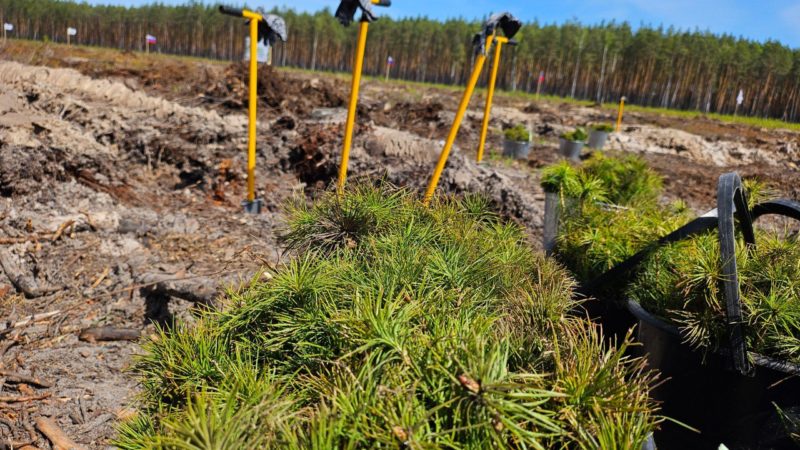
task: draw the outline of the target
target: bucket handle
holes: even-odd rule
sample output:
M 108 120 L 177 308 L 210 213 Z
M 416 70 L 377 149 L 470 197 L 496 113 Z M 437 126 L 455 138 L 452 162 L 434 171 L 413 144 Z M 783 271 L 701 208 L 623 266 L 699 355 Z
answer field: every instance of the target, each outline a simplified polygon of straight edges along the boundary
M 746 342 L 744 336 L 742 312 L 736 255 L 735 218 L 740 219 L 738 224 L 744 238 L 748 251 L 756 247 L 752 219 L 747 203 L 747 194 L 743 186 L 740 176 L 736 173 L 726 173 L 719 178 L 717 202 L 718 218 L 718 231 L 722 277 L 721 286 L 726 306 L 726 316 L 728 336 L 732 362 L 735 370 L 744 375 L 752 375 L 753 368 L 747 357 Z
M 752 210 L 748 210 L 746 194 L 739 176 L 734 172 L 720 177 L 718 189 L 718 206 L 720 255 L 723 279 L 722 284 L 724 297 L 726 301 L 726 315 L 733 368 L 741 374 L 751 376 L 754 370 L 747 356 L 746 340 L 744 338 L 740 292 L 735 247 L 734 215 L 738 217 L 740 227 L 748 250 L 755 248 L 755 238 L 753 228 L 753 221 L 764 215 L 777 215 L 791 218 L 800 221 L 800 204 L 791 200 L 781 199 L 756 204 Z

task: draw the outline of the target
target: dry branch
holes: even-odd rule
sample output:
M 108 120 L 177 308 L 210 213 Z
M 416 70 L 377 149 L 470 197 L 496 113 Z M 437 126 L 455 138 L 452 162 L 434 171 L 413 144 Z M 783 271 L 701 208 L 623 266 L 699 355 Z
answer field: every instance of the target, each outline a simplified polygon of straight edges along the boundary
M 52 442 L 54 450 L 84 450 L 84 448 L 69 438 L 58 426 L 52 419 L 43 417 L 36 418 L 36 427 Z
M 94 289 L 107 277 L 110 272 L 111 268 L 107 266 L 92 284 L 89 289 Z
M 188 274 L 181 276 L 165 273 L 143 273 L 136 280 L 143 285 L 142 289 L 154 293 L 178 298 L 214 308 L 218 305 L 218 297 L 222 294 L 224 285 L 237 279 L 248 279 L 252 278 L 252 273 L 238 274 L 222 278 L 213 278 L 209 276 L 203 276 Z
M 31 445 L 31 442 L 24 442 L 4 441 L 0 441 L 0 450 L 39 450 L 39 449 Z
M 55 241 L 59 239 L 67 228 L 75 223 L 74 220 L 67 220 L 59 226 L 55 233 L 52 235 L 51 240 Z
M 53 394 L 48 392 L 40 395 L 32 396 L 0 396 L 0 403 L 20 403 L 41 400 L 48 398 Z
M 10 252 L 4 249 L 0 249 L 0 266 L 6 274 L 12 284 L 18 291 L 23 293 L 28 298 L 37 298 L 59 290 L 60 288 L 40 288 L 33 277 L 23 272 L 14 261 Z
M 138 340 L 141 336 L 141 331 L 136 329 L 109 327 L 93 327 L 84 330 L 80 333 L 79 338 L 82 341 L 90 342 L 91 343 L 103 341 L 133 341 Z
M 55 310 L 46 313 L 36 314 L 28 316 L 13 323 L 8 325 L 5 329 L 0 329 L 0 336 L 8 333 L 13 329 L 21 327 L 26 326 L 33 323 L 38 322 L 49 319 L 56 316 L 62 312 L 59 310 Z
M 7 382 L 12 383 L 23 383 L 43 388 L 48 388 L 53 386 L 53 382 L 48 380 L 44 380 L 37 377 L 28 376 L 13 372 L 0 370 L 0 376 L 5 377 Z
M 58 227 L 55 232 L 51 233 L 45 232 L 34 233 L 26 236 L 7 238 L 0 238 L 0 245 L 6 245 L 30 242 L 36 242 L 40 240 L 46 240 L 57 241 L 63 234 L 67 228 L 75 224 L 75 220 L 67 220 Z

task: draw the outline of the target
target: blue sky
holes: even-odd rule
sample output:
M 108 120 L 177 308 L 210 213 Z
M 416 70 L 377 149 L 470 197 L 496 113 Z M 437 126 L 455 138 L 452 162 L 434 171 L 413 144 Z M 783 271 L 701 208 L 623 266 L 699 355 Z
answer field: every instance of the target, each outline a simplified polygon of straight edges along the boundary
M 535 19 L 545 23 L 560 23 L 573 19 L 586 23 L 595 23 L 605 20 L 627 21 L 635 26 L 641 23 L 656 25 L 674 26 L 678 28 L 709 30 L 716 33 L 728 33 L 761 41 L 769 39 L 776 39 L 792 47 L 800 47 L 800 0 L 562 0 L 552 1 L 536 0 L 394 0 L 392 7 L 381 12 L 396 17 L 425 15 L 432 18 L 443 19 L 451 17 L 480 18 L 493 11 L 507 10 L 527 21 Z M 273 6 L 288 6 L 301 10 L 315 11 L 326 6 L 333 8 L 339 3 L 335 0 L 227 0 L 234 5 L 245 1 L 249 4 L 269 8 Z M 89 0 L 90 3 L 107 3 L 123 5 L 137 5 L 150 2 L 150 0 Z M 182 0 L 160 0 L 165 3 L 182 3 Z

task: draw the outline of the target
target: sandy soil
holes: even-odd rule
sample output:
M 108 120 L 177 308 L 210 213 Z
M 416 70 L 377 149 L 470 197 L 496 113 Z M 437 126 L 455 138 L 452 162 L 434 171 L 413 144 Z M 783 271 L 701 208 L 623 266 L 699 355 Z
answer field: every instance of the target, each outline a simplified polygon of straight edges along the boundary
M 281 226 L 280 205 L 295 194 L 311 198 L 335 179 L 348 89 L 346 77 L 279 70 L 261 71 L 257 190 L 266 203 L 264 213 L 252 217 L 239 212 L 245 188 L 246 135 L 244 66 L 115 52 L 41 45 L 33 52 L 12 47 L 0 48 L 0 313 L 0 442 L 49 448 L 50 443 L 36 428 L 37 417 L 50 417 L 72 438 L 88 448 L 104 448 L 113 434 L 114 422 L 135 408 L 136 382 L 127 370 L 138 348 L 135 338 L 178 320 L 191 320 L 195 308 L 215 307 L 224 285 L 235 288 L 284 258 L 276 236 Z M 642 155 L 665 177 L 669 200 L 682 197 L 698 212 L 712 207 L 717 176 L 731 170 L 765 179 L 786 196 L 800 198 L 800 134 L 782 130 L 764 130 L 703 119 L 687 121 L 647 114 L 629 114 L 624 132 L 613 137 L 608 147 Z M 491 125 L 490 153 L 501 147 L 500 128 L 523 122 L 536 132 L 533 151 L 528 161 L 509 161 L 491 154 L 483 165 L 473 163 L 484 100 L 478 94 L 473 102 L 440 186 L 449 193 L 486 192 L 505 215 L 524 224 L 535 242 L 540 236 L 544 195 L 538 185 L 538 168 L 557 160 L 557 136 L 568 127 L 613 119 L 608 110 L 498 96 Z M 410 189 L 424 190 L 459 98 L 450 90 L 368 81 L 364 85 L 350 170 L 351 178 L 383 176 Z

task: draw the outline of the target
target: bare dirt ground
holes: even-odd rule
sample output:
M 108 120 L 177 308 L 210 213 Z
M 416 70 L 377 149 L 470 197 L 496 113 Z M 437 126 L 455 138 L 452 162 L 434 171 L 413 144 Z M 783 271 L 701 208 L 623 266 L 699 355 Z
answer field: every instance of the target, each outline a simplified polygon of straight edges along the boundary
M 313 196 L 335 179 L 349 82 L 341 76 L 264 69 L 259 83 L 258 190 L 266 209 L 258 216 L 242 215 L 239 204 L 245 192 L 246 131 L 244 65 L 48 45 L 15 43 L 0 48 L 0 386 L 0 448 L 25 445 L 50 449 L 50 441 L 40 432 L 41 418 L 50 417 L 68 436 L 87 448 L 105 448 L 114 435 L 114 422 L 131 414 L 138 386 L 127 370 L 138 347 L 136 339 L 176 320 L 191 320 L 194 308 L 214 307 L 221 286 L 239 286 L 283 259 L 276 236 L 281 224 L 280 205 L 293 195 Z M 624 132 L 613 137 L 608 147 L 642 155 L 665 177 L 670 199 L 683 198 L 698 212 L 712 206 L 718 174 L 733 170 L 769 181 L 782 195 L 800 197 L 800 134 L 787 131 L 757 129 L 705 119 L 688 121 L 648 114 L 628 114 Z M 504 214 L 525 225 L 535 241 L 540 234 L 544 196 L 538 185 L 538 167 L 556 161 L 557 136 L 568 127 L 613 119 L 611 110 L 532 101 L 500 95 L 494 110 L 489 149 L 501 148 L 500 128 L 522 122 L 537 132 L 530 160 L 516 163 L 491 155 L 483 165 L 473 163 L 484 100 L 478 95 L 473 101 L 441 185 L 446 192 L 486 191 Z M 460 96 L 446 89 L 367 81 L 364 85 L 350 170 L 351 177 L 380 176 L 413 189 L 424 189 Z

